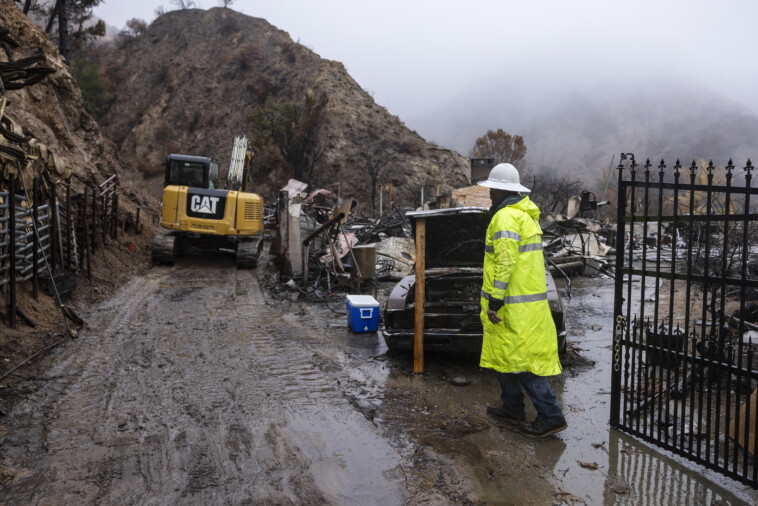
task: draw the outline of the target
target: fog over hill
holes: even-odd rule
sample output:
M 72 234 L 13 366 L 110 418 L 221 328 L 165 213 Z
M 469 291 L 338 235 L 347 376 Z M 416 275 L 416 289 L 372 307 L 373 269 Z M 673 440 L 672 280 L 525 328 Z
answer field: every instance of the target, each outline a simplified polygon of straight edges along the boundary
M 600 168 L 608 166 L 614 153 L 617 161 L 620 152 L 632 152 L 640 159 L 649 158 L 658 162 L 662 158 L 671 164 L 678 158 L 687 161 L 702 158 L 724 166 L 731 157 L 736 165 L 743 165 L 749 158 L 758 159 L 758 116 L 749 108 L 729 101 L 715 94 L 687 85 L 648 81 L 622 84 L 617 83 L 560 89 L 557 83 L 530 86 L 486 82 L 431 113 L 411 118 L 407 123 L 427 138 L 465 154 L 469 153 L 475 139 L 490 129 L 502 128 L 510 133 L 523 135 L 528 149 L 527 160 L 531 168 L 538 172 L 548 170 L 593 177 L 600 173 Z

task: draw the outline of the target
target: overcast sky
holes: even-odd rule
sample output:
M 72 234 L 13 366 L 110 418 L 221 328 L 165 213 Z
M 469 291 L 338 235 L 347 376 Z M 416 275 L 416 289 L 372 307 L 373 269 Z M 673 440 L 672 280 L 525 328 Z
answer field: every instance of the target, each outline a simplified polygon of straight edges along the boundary
M 517 88 L 548 94 L 557 87 L 587 89 L 609 80 L 650 79 L 687 80 L 758 112 L 758 68 L 756 64 L 758 0 L 639 0 L 623 2 L 607 0 L 433 0 L 377 0 L 370 2 L 355 0 L 235 0 L 230 7 L 248 15 L 264 18 L 324 58 L 341 61 L 362 87 L 372 92 L 376 101 L 405 120 L 439 108 L 476 84 L 518 82 Z M 121 28 L 127 19 L 135 17 L 152 22 L 157 7 L 176 8 L 170 0 L 106 0 L 94 13 L 111 25 Z M 220 0 L 199 0 L 195 2 L 201 8 L 217 7 Z

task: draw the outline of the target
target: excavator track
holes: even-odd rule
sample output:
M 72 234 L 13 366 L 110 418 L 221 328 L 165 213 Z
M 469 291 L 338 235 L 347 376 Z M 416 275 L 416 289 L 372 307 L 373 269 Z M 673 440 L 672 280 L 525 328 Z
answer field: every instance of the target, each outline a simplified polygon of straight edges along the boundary
M 173 265 L 177 254 L 177 238 L 175 235 L 167 234 L 159 234 L 155 236 L 152 253 L 152 260 L 154 264 L 158 264 L 162 263 L 166 264 Z
M 245 269 L 251 269 L 257 266 L 258 259 L 262 250 L 263 242 L 261 238 L 252 238 L 254 239 L 244 240 L 238 244 L 236 256 L 236 263 L 238 268 Z

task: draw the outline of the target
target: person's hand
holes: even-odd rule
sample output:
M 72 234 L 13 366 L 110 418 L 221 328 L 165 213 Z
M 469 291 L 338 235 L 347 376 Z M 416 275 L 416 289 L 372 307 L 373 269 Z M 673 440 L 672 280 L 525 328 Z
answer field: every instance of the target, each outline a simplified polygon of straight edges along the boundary
M 503 321 L 502 320 L 502 319 L 498 317 L 497 312 L 489 309 L 488 308 L 487 313 L 488 319 L 494 324 L 498 324 Z

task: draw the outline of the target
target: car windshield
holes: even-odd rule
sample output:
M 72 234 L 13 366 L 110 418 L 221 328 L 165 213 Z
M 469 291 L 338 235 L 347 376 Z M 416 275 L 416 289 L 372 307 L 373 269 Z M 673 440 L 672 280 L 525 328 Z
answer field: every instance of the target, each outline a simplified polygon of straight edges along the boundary
M 169 178 L 169 184 L 185 186 L 203 187 L 204 174 L 206 165 L 202 162 L 196 162 L 173 160 L 171 163 Z

